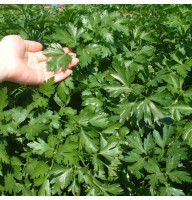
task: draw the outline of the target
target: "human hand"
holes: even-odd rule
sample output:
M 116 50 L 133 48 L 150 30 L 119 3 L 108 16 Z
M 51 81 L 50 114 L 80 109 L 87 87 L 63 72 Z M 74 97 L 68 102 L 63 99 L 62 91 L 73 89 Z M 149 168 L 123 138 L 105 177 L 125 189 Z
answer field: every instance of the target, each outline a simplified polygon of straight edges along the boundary
M 19 36 L 15 35 L 10 35 L 3 38 L 0 43 L 0 81 L 9 81 L 17 83 L 25 84 L 29 84 L 33 85 L 40 84 L 44 81 L 50 79 L 48 78 L 54 77 L 56 83 L 57 82 L 62 81 L 70 75 L 72 71 L 69 69 L 77 64 L 79 60 L 76 58 L 76 54 L 72 53 L 68 47 L 63 48 L 65 52 L 72 56 L 72 60 L 69 64 L 66 70 L 63 70 L 63 68 L 56 72 L 47 70 L 46 67 L 46 61 L 48 56 L 44 55 L 42 51 L 42 45 L 39 43 L 34 41 L 24 40 Z

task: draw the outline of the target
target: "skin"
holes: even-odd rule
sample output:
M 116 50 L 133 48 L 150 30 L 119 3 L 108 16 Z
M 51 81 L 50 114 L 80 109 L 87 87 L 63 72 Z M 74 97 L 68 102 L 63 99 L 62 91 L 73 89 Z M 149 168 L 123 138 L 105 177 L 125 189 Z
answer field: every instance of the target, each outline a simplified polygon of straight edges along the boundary
M 65 71 L 61 67 L 60 70 L 56 72 L 50 71 L 46 69 L 46 61 L 48 56 L 44 55 L 42 51 L 42 44 L 34 41 L 24 40 L 18 35 L 8 35 L 3 38 L 0 43 L 0 81 L 8 81 L 23 84 L 38 85 L 54 76 L 55 82 L 61 81 L 68 77 L 72 72 L 70 68 L 76 65 L 80 61 L 76 58 L 76 54 L 71 52 L 69 48 L 65 47 L 63 48 L 65 53 L 67 53 L 72 56 L 72 60 Z

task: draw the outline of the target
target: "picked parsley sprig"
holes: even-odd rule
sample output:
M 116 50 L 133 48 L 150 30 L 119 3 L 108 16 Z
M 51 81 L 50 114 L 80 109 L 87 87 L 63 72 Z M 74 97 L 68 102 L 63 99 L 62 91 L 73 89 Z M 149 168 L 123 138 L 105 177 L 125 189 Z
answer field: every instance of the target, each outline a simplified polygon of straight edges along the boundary
M 71 62 L 72 58 L 69 54 L 65 53 L 63 49 L 60 44 L 56 43 L 52 43 L 47 49 L 43 51 L 43 53 L 49 56 L 47 60 L 47 68 L 48 70 L 57 71 L 62 67 L 65 70 L 69 64 Z

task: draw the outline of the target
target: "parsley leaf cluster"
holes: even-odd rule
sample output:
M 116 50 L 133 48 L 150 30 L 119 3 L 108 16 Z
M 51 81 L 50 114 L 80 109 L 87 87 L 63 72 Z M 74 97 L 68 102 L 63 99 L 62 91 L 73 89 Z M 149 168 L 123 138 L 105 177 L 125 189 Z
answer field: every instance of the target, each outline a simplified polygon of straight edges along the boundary
M 180 196 L 192 194 L 192 171 L 191 167 L 192 151 L 192 87 L 191 83 L 192 73 L 192 36 L 191 5 L 141 5 L 64 5 L 56 9 L 50 6 L 36 5 L 0 5 L 0 22 L 2 26 L 0 33 L 0 38 L 9 34 L 19 34 L 24 39 L 36 40 L 42 43 L 45 48 L 44 53 L 50 56 L 47 62 L 47 69 L 57 71 L 62 66 L 65 70 L 72 57 L 64 53 L 62 47 L 69 46 L 79 59 L 79 64 L 73 68 L 73 74 L 62 82 L 55 84 L 53 78 L 38 86 L 19 85 L 8 82 L 1 83 L 0 88 L 0 195 L 29 196 L 35 195 L 46 196 L 89 195 L 100 196 L 106 195 L 141 196 Z

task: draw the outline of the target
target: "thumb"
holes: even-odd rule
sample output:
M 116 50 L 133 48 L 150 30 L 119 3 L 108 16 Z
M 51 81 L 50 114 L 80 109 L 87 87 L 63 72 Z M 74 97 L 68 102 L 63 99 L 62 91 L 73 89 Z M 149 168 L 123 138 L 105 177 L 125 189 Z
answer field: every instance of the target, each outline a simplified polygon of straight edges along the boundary
M 54 75 L 55 82 L 59 82 L 65 79 L 70 75 L 71 75 L 72 71 L 73 70 L 66 69 L 68 70 L 62 71 Z
M 41 51 L 43 47 L 41 43 L 35 41 L 25 40 L 24 40 L 26 48 L 26 50 L 30 52 L 34 52 Z

